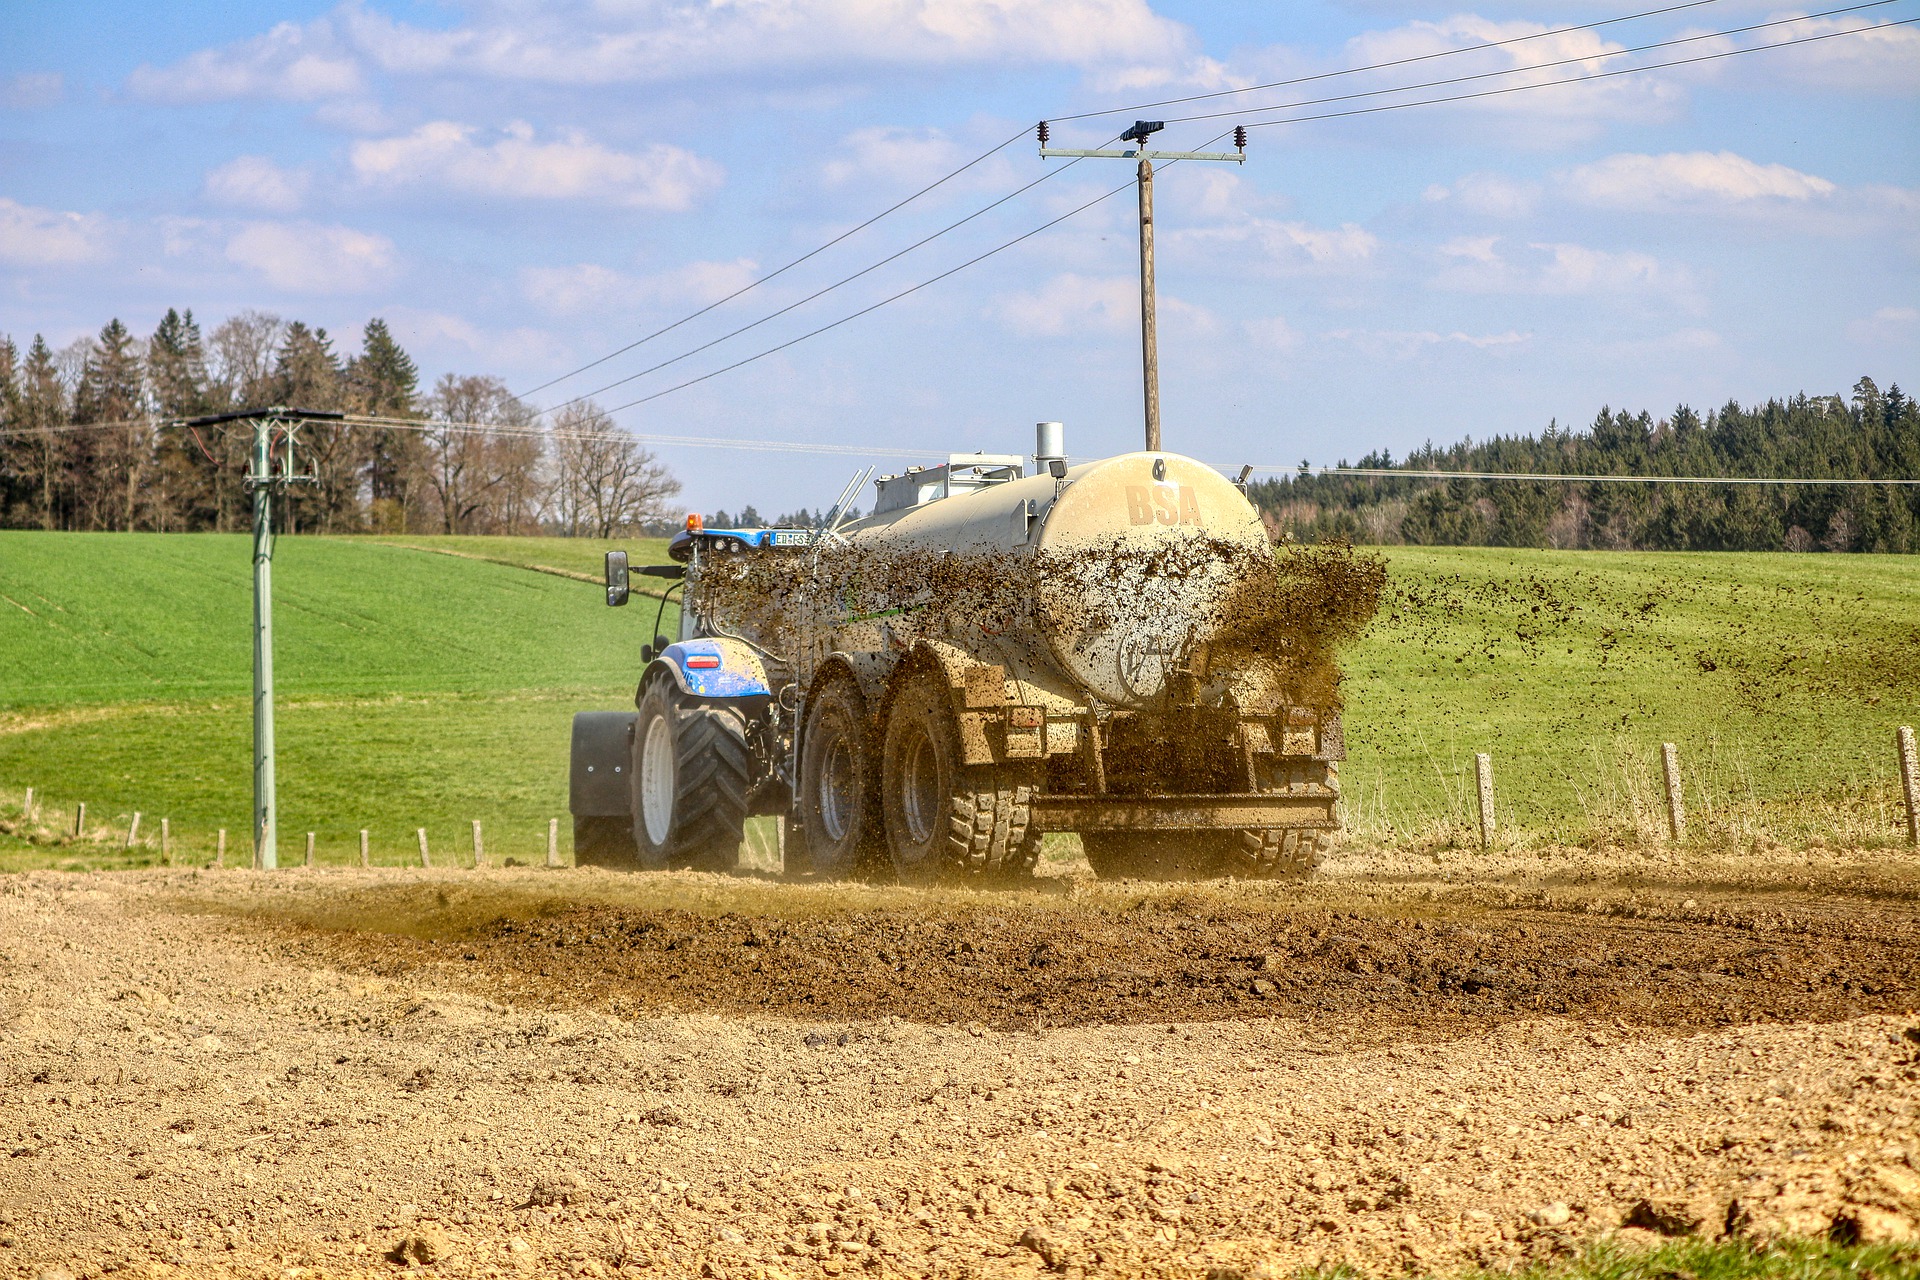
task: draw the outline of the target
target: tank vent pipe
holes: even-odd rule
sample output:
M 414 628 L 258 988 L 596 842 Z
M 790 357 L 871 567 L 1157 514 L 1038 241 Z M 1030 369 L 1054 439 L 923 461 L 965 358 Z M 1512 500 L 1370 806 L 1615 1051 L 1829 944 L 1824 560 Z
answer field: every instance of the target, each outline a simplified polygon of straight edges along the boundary
M 1044 421 L 1036 424 L 1036 444 L 1034 456 L 1037 470 L 1045 470 L 1048 460 L 1058 459 L 1064 461 L 1067 457 L 1064 444 L 1064 424 L 1057 421 Z

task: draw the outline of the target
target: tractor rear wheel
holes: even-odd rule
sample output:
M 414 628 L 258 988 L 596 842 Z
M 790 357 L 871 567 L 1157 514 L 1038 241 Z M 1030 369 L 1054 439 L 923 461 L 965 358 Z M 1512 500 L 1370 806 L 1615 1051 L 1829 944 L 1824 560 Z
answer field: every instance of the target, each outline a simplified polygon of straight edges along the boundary
M 962 759 L 957 721 L 944 683 L 924 669 L 910 673 L 891 700 L 883 733 L 881 760 L 881 798 L 888 851 L 899 880 L 910 884 L 1030 875 L 1039 854 L 1042 834 L 1031 822 L 1031 803 L 1037 790 L 1038 770 L 1009 766 L 967 766 Z
M 689 868 L 729 872 L 736 867 L 747 814 L 751 767 L 745 722 L 738 708 L 721 701 L 708 701 L 681 694 L 670 679 L 656 679 L 641 697 L 634 731 L 632 779 L 632 836 L 640 865 L 648 869 Z
M 800 761 L 800 808 L 804 853 L 789 870 L 809 871 L 827 878 L 847 878 L 882 860 L 885 839 L 880 815 L 876 747 L 865 699 L 853 677 L 841 671 L 829 675 L 809 700 Z

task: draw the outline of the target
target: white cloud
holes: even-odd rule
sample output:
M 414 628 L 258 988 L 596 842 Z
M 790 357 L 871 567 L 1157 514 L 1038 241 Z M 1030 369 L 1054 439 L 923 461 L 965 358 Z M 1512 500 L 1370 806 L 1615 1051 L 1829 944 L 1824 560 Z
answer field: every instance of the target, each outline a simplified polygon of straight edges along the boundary
M 1782 82 L 1841 92 L 1886 95 L 1911 95 L 1920 92 L 1920 29 L 1855 16 L 1805 21 L 1794 26 L 1795 35 L 1814 35 L 1843 31 L 1859 33 L 1803 44 L 1791 55 L 1742 71 L 1770 91 Z M 1740 65 L 1758 61 L 1743 58 L 1732 60 Z
M 357 92 L 362 88 L 361 72 L 352 51 L 342 47 L 332 20 L 324 18 L 308 24 L 280 23 L 265 34 L 216 49 L 201 50 L 166 69 L 143 65 L 129 75 L 129 88 L 138 96 L 157 101 L 182 103 L 239 98 L 270 98 L 305 102 Z
M 729 262 L 697 261 L 651 276 L 630 275 L 598 264 L 526 268 L 520 274 L 521 291 L 533 304 L 554 315 L 571 315 L 652 303 L 679 306 L 702 306 L 726 297 L 748 284 L 758 273 L 757 264 L 745 258 Z
M 577 363 L 578 355 L 565 349 L 551 334 L 533 327 L 489 328 L 456 314 L 395 306 L 384 312 L 398 341 L 409 350 L 440 364 L 469 362 L 482 369 L 529 367 L 557 368 Z
M 204 189 L 208 198 L 222 204 L 284 213 L 296 210 L 302 203 L 311 180 L 310 174 L 303 170 L 282 168 L 266 157 L 242 155 L 206 174 Z
M 1244 328 L 1250 339 L 1256 346 L 1275 352 L 1286 353 L 1298 346 L 1300 339 L 1299 332 L 1282 317 L 1275 316 L 1251 319 L 1245 322 Z
M 1234 260 L 1244 265 L 1245 250 L 1252 250 L 1265 265 L 1296 269 L 1350 269 L 1368 263 L 1380 245 L 1375 235 L 1350 222 L 1337 228 L 1316 227 L 1301 221 L 1248 217 L 1226 225 L 1178 230 L 1161 236 L 1170 246 L 1191 246 L 1206 250 L 1229 249 Z
M 1499 218 L 1519 218 L 1531 214 L 1537 206 L 1541 195 L 1540 184 L 1495 173 L 1468 174 L 1451 185 L 1432 184 L 1422 194 L 1427 203 L 1448 203 L 1470 213 Z
M 1054 276 L 1035 291 L 1012 294 L 999 304 L 1000 319 L 1016 332 L 1032 336 L 1059 336 L 1096 330 L 1114 333 L 1139 324 L 1141 295 L 1137 281 L 1116 277 L 1086 277 L 1071 272 Z
M 1140 289 L 1136 277 L 1093 277 L 1070 273 L 1055 275 L 1036 290 L 1003 296 L 994 309 L 1003 323 L 1017 333 L 1032 336 L 1057 337 L 1094 332 L 1120 333 L 1138 330 L 1140 323 Z M 1163 340 L 1172 327 L 1187 333 L 1210 334 L 1219 330 L 1218 319 L 1207 309 L 1161 292 L 1156 301 Z
M 1870 315 L 1853 321 L 1846 328 L 1848 339 L 1856 343 L 1877 345 L 1882 344 L 1911 343 L 1920 331 L 1920 310 L 1912 306 L 1889 306 L 1879 308 Z
M 109 256 L 114 230 L 102 215 L 58 211 L 19 203 L 0 196 L 0 261 L 26 266 L 64 266 L 99 261 Z
M 1648 254 L 1635 251 L 1611 252 L 1569 243 L 1530 243 L 1517 252 L 1503 251 L 1500 237 L 1462 237 L 1440 246 L 1439 253 L 1448 263 L 1433 282 L 1440 287 L 1467 292 L 1566 295 L 1613 293 L 1656 293 L 1676 295 L 1690 294 L 1694 285 L 1687 270 L 1665 264 Z
M 1193 43 L 1186 27 L 1155 14 L 1147 0 L 747 0 L 736 3 L 687 4 L 674 0 L 581 0 L 545 6 L 486 5 L 472 22 L 440 30 L 410 25 L 348 1 L 330 15 L 306 24 L 283 23 L 261 36 L 198 52 L 167 68 L 141 67 L 128 80 L 135 94 L 164 102 L 259 96 L 308 101 L 357 93 L 371 69 L 398 76 L 440 75 L 536 81 L 567 85 L 652 82 L 786 69 L 835 69 L 851 65 L 1058 64 L 1086 67 L 1178 63 Z
M 723 181 L 724 171 L 715 163 L 668 144 L 655 143 L 640 153 L 619 152 L 591 141 L 575 131 L 547 143 L 536 140 L 532 127 L 516 122 L 489 144 L 475 141 L 475 128 L 450 122 L 432 122 L 402 136 L 357 142 L 350 151 L 351 166 L 363 183 L 394 188 L 419 185 L 485 195 L 537 199 L 601 200 L 633 207 L 676 211 L 690 208 Z
M 881 126 L 856 130 L 843 139 L 837 155 L 822 166 L 820 175 L 828 185 L 842 185 L 855 180 L 893 185 L 921 186 L 952 171 L 971 157 L 976 148 L 963 148 L 958 142 L 937 129 L 909 129 L 892 126 Z
M 1474 335 L 1459 331 L 1444 334 L 1430 330 L 1377 330 L 1341 329 L 1329 332 L 1328 337 L 1336 341 L 1348 343 L 1370 357 L 1406 360 L 1441 347 L 1464 347 L 1498 354 L 1525 346 L 1531 341 L 1532 335 L 1510 330 L 1502 333 Z
M 1731 206 L 1780 201 L 1803 202 L 1829 197 L 1837 190 L 1833 182 L 1778 164 L 1761 164 L 1728 151 L 1659 154 L 1620 154 L 1572 170 L 1564 180 L 1571 197 L 1592 205 L 1625 210 L 1654 211 L 1706 205 Z
M 64 78 L 58 73 L 20 73 L 0 82 L 0 104 L 12 109 L 23 110 L 48 107 L 59 103 L 64 96 Z
M 326 226 L 300 222 L 256 222 L 245 225 L 227 242 L 226 258 L 256 272 L 276 287 L 298 292 L 347 293 L 364 291 L 387 281 L 394 273 L 398 261 L 393 243 L 384 237 L 339 226 Z

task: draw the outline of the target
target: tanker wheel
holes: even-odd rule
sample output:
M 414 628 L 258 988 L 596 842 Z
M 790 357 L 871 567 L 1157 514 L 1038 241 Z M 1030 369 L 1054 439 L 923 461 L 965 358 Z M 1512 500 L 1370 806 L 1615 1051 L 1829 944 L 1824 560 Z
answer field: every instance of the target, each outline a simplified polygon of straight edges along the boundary
M 737 708 L 721 702 L 707 702 L 680 694 L 670 679 L 656 679 L 641 697 L 634 735 L 632 778 L 632 834 L 640 865 L 646 869 L 689 868 L 729 872 L 736 867 L 747 814 L 751 766 L 745 722 Z
M 876 750 L 865 700 L 856 682 L 842 671 L 830 676 L 809 700 L 800 760 L 800 806 L 804 853 L 789 870 L 809 870 L 823 877 L 845 878 L 884 860 L 884 837 L 879 807 Z
M 1029 821 L 1039 773 L 1037 768 L 965 765 L 960 748 L 958 726 L 944 682 L 923 670 L 910 675 L 893 698 L 887 714 L 881 753 L 881 798 L 888 852 L 901 882 L 921 885 L 937 881 L 1017 877 L 1030 874 L 1037 859 L 1043 834 Z
M 1232 833 L 1232 840 L 1224 843 L 1221 872 L 1241 878 L 1305 880 L 1317 869 L 1323 857 L 1333 846 L 1336 833 L 1328 830 L 1292 828 L 1269 830 L 1245 830 Z
M 595 866 L 631 870 L 638 866 L 630 819 L 620 816 L 576 816 L 574 820 L 574 861 L 576 866 Z

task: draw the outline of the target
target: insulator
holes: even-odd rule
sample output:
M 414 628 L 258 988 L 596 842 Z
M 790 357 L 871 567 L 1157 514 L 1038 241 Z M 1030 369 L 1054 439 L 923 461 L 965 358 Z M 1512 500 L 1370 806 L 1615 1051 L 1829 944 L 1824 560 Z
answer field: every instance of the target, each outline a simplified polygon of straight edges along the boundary
M 1234 133 L 1234 144 L 1237 150 L 1244 151 L 1247 143 L 1247 135 L 1246 126 L 1235 126 Z
M 1038 141 L 1040 146 L 1045 147 L 1050 140 L 1050 131 L 1048 123 L 1043 120 L 1038 123 L 1037 132 Z

